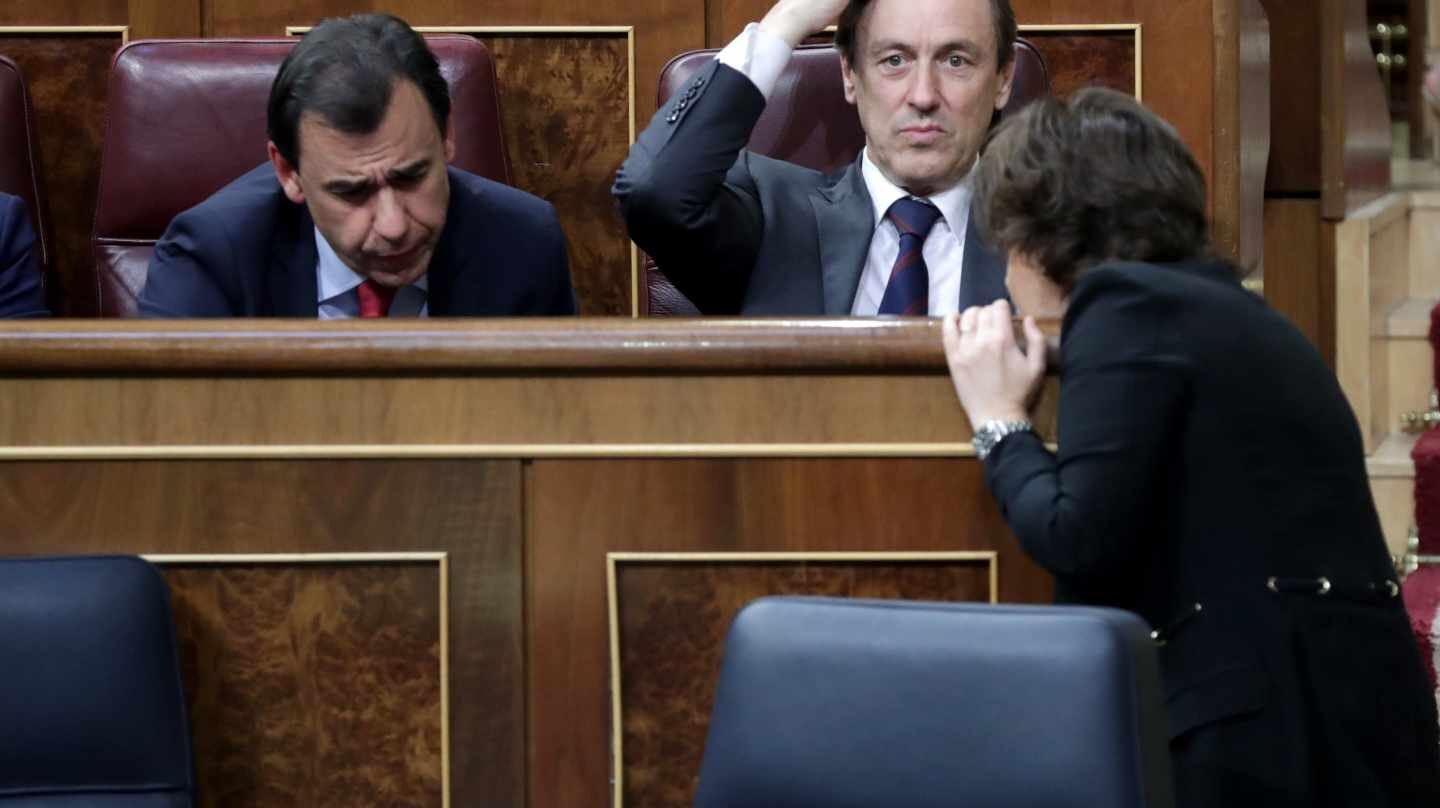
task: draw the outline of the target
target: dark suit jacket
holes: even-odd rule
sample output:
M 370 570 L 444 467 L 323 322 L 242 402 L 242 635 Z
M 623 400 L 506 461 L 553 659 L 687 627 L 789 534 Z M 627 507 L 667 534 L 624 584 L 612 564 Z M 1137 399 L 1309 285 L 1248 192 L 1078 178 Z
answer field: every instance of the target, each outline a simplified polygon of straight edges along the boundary
M 1058 457 L 1028 432 L 1006 438 L 986 460 L 987 480 L 1025 551 L 1056 576 L 1060 599 L 1133 610 L 1158 628 L 1181 805 L 1440 805 L 1440 767 L 1435 704 L 1418 657 L 1370 493 L 1359 427 L 1334 375 L 1304 337 L 1241 285 L 1223 263 L 1180 265 L 1111 264 L 1094 269 L 1077 281 L 1062 327 Z
M 859 159 L 844 171 L 831 176 L 743 150 L 766 104 L 763 95 L 743 73 L 715 62 L 658 112 L 633 146 L 613 185 L 633 240 L 658 262 L 668 278 L 705 313 L 761 315 L 849 315 L 875 227 L 873 206 L 861 174 Z M 962 308 L 1005 297 L 1003 259 L 979 239 L 974 225 L 967 227 L 960 304 Z
M 23 200 L 16 196 L 0 193 L 0 317 L 9 318 L 42 317 L 49 314 L 44 302 L 39 268 L 35 253 L 35 238 Z
M 305 205 L 297 205 L 286 198 L 268 162 L 250 171 L 197 206 L 177 216 L 157 245 L 139 301 L 143 317 L 318 317 L 314 224 Z M 564 238 L 552 205 L 529 194 L 453 168 L 449 168 L 450 198 L 446 223 L 429 266 L 428 311 L 430 316 L 567 315 L 576 312 Z

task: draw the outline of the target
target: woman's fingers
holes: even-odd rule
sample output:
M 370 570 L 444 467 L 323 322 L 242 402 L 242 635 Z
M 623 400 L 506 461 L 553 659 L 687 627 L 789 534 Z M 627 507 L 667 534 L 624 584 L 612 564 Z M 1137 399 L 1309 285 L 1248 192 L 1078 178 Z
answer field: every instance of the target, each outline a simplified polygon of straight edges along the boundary
M 1046 343 L 1045 336 L 1032 316 L 1026 316 L 1023 322 L 1023 326 L 1027 342 L 1026 358 L 1028 367 L 1033 377 L 1039 377 L 1044 375 L 1046 368 Z

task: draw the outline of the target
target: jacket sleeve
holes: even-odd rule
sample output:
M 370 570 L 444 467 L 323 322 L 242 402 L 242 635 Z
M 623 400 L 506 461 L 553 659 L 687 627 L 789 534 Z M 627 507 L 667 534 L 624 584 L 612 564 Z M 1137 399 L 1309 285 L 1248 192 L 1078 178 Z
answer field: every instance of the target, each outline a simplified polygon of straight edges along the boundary
M 1155 532 L 1163 528 L 1167 464 L 1179 443 L 1187 392 L 1186 358 L 1166 347 L 1167 305 L 1131 280 L 1116 276 L 1089 283 L 1072 298 L 1063 336 L 1057 454 L 1051 454 L 1036 435 L 1025 433 L 1006 438 L 986 460 L 986 477 L 1004 515 L 1028 555 L 1057 576 L 1076 580 L 1108 578 L 1124 570 Z
M 763 95 L 745 75 L 715 61 L 662 106 L 632 147 L 611 189 L 619 203 L 632 240 L 658 263 L 669 278 L 703 310 L 738 306 L 757 257 L 763 229 L 763 214 L 748 168 L 748 155 L 743 150 L 766 104 Z
M 39 265 L 35 252 L 36 239 L 23 200 L 17 197 L 0 194 L 0 317 L 13 318 L 42 317 L 50 314 L 44 304 Z
M 240 317 L 237 307 L 226 293 L 219 279 L 222 264 L 233 263 L 234 256 L 226 229 L 218 222 L 209 221 L 200 209 L 192 209 L 176 216 L 157 245 L 146 274 L 146 281 L 138 299 L 140 316 L 150 318 Z

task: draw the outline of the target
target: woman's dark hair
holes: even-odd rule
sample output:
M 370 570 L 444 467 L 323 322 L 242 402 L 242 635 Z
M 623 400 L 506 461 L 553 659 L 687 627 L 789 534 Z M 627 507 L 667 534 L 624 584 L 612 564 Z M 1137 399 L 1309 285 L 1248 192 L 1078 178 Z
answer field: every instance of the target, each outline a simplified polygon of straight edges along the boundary
M 367 134 L 376 131 L 388 110 L 397 79 L 413 82 L 425 98 L 442 136 L 447 132 L 450 103 L 449 90 L 436 59 L 420 35 L 401 19 L 386 14 L 367 14 L 324 20 L 307 34 L 282 63 L 270 93 L 267 112 L 268 136 L 291 166 L 299 167 L 298 127 L 303 113 L 317 114 L 328 126 L 350 134 Z
M 995 129 L 982 153 L 976 175 L 974 212 L 981 234 L 1002 251 L 1016 251 L 1034 261 L 1052 281 L 1068 291 L 1081 273 L 1105 261 L 1171 262 L 1197 257 L 1208 251 L 1205 180 L 1199 166 L 1171 126 L 1129 96 L 1110 90 L 1091 88 L 1076 92 L 1067 102 L 1048 98 L 1033 103 Z
M 997 59 L 997 70 L 1005 68 L 1013 58 L 1013 51 L 1018 29 L 1015 14 L 1010 0 L 990 0 L 992 15 L 994 21 Z M 861 19 L 871 0 L 851 0 L 840 15 L 836 28 L 835 44 L 852 70 L 857 68 L 858 29 Z

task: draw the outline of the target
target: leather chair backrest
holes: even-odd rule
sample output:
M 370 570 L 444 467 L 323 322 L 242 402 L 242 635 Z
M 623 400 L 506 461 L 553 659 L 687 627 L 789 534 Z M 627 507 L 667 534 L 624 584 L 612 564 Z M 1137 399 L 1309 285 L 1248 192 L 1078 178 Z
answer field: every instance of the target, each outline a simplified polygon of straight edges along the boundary
M 49 290 L 53 290 L 53 238 L 38 160 L 34 114 L 24 76 L 17 64 L 0 54 L 0 192 L 11 194 L 24 200 L 31 223 L 37 235 L 39 263 Z
M 1130 613 L 1096 608 L 1033 607 L 805 598 L 765 598 L 748 605 L 736 618 L 728 634 L 695 802 L 696 808 L 820 808 L 843 805 L 879 805 L 930 808 L 958 805 L 1064 808 L 1170 808 L 1174 805 L 1163 694 L 1156 648 L 1143 621 Z
M 108 109 L 93 240 L 100 313 L 107 316 L 133 316 L 154 244 L 174 217 L 266 160 L 266 106 L 277 68 L 299 39 L 287 37 L 262 39 L 153 40 L 132 42 L 117 53 L 110 73 Z M 493 57 L 479 40 L 465 35 L 426 36 L 450 87 L 456 167 L 508 184 L 509 170 L 503 140 Z
M 156 569 L 137 557 L 71 557 L 0 560 L 0 742 L 0 808 L 13 804 L 25 808 L 186 808 L 195 802 L 192 750 L 168 589 Z
M 841 76 L 841 57 L 832 45 L 802 45 L 795 50 L 751 136 L 748 147 L 753 152 L 832 174 L 854 162 L 866 142 L 855 107 L 845 100 Z M 1044 59 L 1034 45 L 1021 38 L 1014 45 L 1016 67 L 1010 99 L 996 120 L 1049 93 L 1050 82 Z M 642 313 L 658 316 L 693 316 L 700 313 L 646 258 L 647 299 L 642 302 Z M 662 106 L 719 53 L 717 48 L 680 53 L 662 69 L 656 104 Z

